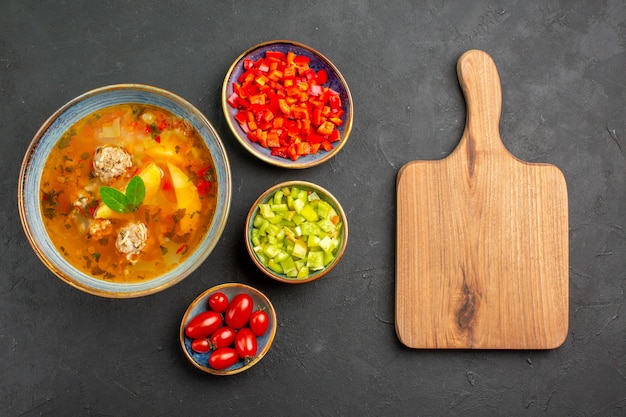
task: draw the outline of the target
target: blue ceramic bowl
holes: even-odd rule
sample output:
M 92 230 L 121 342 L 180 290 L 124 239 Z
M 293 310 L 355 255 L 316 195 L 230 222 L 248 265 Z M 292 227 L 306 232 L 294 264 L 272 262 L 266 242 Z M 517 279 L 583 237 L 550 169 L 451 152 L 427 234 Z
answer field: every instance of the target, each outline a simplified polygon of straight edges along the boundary
M 226 283 L 211 288 L 199 295 L 190 305 L 185 313 L 181 322 L 180 331 L 180 341 L 184 354 L 195 367 L 205 372 L 216 375 L 233 375 L 244 371 L 250 368 L 259 362 L 269 350 L 275 337 L 277 326 L 277 321 L 275 309 L 269 299 L 260 291 L 250 286 L 239 283 Z M 218 370 L 211 368 L 208 364 L 209 358 L 213 351 L 202 353 L 195 352 L 191 348 L 192 339 L 185 335 L 185 327 L 195 316 L 209 309 L 208 304 L 208 297 L 217 292 L 222 292 L 231 301 L 237 294 L 244 293 L 250 295 L 254 303 L 254 310 L 261 309 L 265 310 L 269 316 L 269 325 L 265 334 L 257 338 L 258 349 L 257 354 L 252 360 L 245 362 L 241 359 L 234 365 L 226 369 Z
M 297 42 L 286 40 L 275 40 L 256 45 L 244 52 L 236 59 L 227 72 L 222 89 L 222 105 L 226 120 L 233 134 L 245 149 L 260 159 L 270 164 L 284 168 L 301 169 L 315 166 L 327 161 L 339 152 L 346 143 L 350 135 L 353 121 L 353 103 L 350 91 L 346 82 L 342 75 L 331 61 L 315 49 Z M 341 140 L 333 144 L 333 149 L 329 151 L 320 150 L 315 154 L 302 156 L 295 161 L 277 156 L 271 155 L 269 150 L 249 140 L 235 119 L 238 110 L 229 105 L 227 100 L 233 92 L 233 84 L 244 71 L 244 59 L 250 59 L 254 61 L 265 56 L 266 51 L 293 52 L 297 55 L 302 55 L 310 58 L 309 66 L 316 71 L 324 68 L 329 76 L 326 85 L 339 93 L 345 111 L 342 117 L 343 123 L 339 128 L 341 135 Z
M 231 175 L 229 162 L 223 145 L 215 129 L 202 113 L 188 102 L 173 93 L 150 86 L 135 84 L 123 84 L 103 87 L 82 94 L 61 107 L 44 123 L 34 137 L 25 155 L 21 168 L 18 187 L 18 199 L 20 218 L 27 237 L 36 254 L 51 271 L 68 284 L 85 292 L 100 296 L 114 298 L 128 298 L 148 295 L 165 289 L 181 281 L 195 270 L 208 256 L 216 245 L 225 227 L 230 207 L 231 195 Z M 216 210 L 211 224 L 199 247 L 174 269 L 153 279 L 136 283 L 118 283 L 105 281 L 88 275 L 74 267 L 59 253 L 46 232 L 39 200 L 41 176 L 44 164 L 51 151 L 65 132 L 76 122 L 98 109 L 125 103 L 149 104 L 163 108 L 190 122 L 204 140 L 210 151 L 216 168 L 218 188 Z
M 302 284 L 317 280 L 328 274 L 341 260 L 345 252 L 347 247 L 349 231 L 347 217 L 342 207 L 337 199 L 326 189 L 316 184 L 305 181 L 286 181 L 273 186 L 260 195 L 251 207 L 247 216 L 244 230 L 245 234 L 245 242 L 247 250 L 253 262 L 265 275 L 277 281 L 290 284 Z M 317 271 L 312 271 L 308 277 L 304 278 L 294 278 L 274 271 L 262 263 L 255 251 L 252 241 L 252 234 L 254 220 L 260 210 L 259 205 L 263 203 L 267 203 L 274 196 L 275 192 L 285 187 L 289 188 L 293 186 L 300 188 L 298 189 L 314 192 L 323 200 L 331 205 L 341 219 L 342 224 L 341 235 L 341 243 L 336 252 L 334 260 L 328 264 L 325 268 Z

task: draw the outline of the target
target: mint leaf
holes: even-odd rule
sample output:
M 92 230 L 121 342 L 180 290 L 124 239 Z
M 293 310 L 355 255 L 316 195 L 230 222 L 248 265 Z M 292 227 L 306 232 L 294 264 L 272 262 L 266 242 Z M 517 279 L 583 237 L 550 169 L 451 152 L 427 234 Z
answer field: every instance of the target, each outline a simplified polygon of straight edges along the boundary
M 100 196 L 104 204 L 110 208 L 110 209 L 119 213 L 129 213 L 130 211 L 128 208 L 129 205 L 128 200 L 125 194 L 114 188 L 106 186 L 102 186 L 99 190 Z
M 145 185 L 143 179 L 138 176 L 133 176 L 129 182 L 124 193 L 114 188 L 106 186 L 102 186 L 99 190 L 100 196 L 104 204 L 114 211 L 124 214 L 134 212 L 144 200 L 146 192 Z
M 137 176 L 133 176 L 128 184 L 126 189 L 127 207 L 131 212 L 136 210 L 143 201 L 145 197 L 146 191 L 145 185 L 141 177 Z

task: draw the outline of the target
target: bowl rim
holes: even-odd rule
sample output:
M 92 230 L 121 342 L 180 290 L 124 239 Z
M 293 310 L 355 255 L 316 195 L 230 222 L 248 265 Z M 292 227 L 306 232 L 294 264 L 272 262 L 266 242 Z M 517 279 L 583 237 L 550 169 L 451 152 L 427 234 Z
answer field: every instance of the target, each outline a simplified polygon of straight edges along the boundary
M 276 184 L 269 188 L 258 197 L 252 205 L 247 215 L 244 230 L 244 237 L 247 251 L 255 265 L 267 276 L 277 281 L 290 284 L 302 284 L 311 282 L 319 279 L 325 276 L 337 265 L 344 255 L 347 247 L 349 232 L 348 221 L 344 209 L 335 196 L 325 188 L 317 184 L 303 180 L 290 180 Z M 341 245 L 334 260 L 326 267 L 318 272 L 310 275 L 309 277 L 302 279 L 291 278 L 287 277 L 283 274 L 276 273 L 270 270 L 259 261 L 253 249 L 249 236 L 254 213 L 258 210 L 259 204 L 271 196 L 278 189 L 293 186 L 303 186 L 317 191 L 322 194 L 320 198 L 327 201 L 333 205 L 342 219 L 343 225 Z
M 222 107 L 226 121 L 232 134 L 243 147 L 250 153 L 261 160 L 272 165 L 283 168 L 294 169 L 303 169 L 313 167 L 321 164 L 331 159 L 344 147 L 347 142 L 352 130 L 354 109 L 352 96 L 347 82 L 342 74 L 332 61 L 323 54 L 314 48 L 299 42 L 291 40 L 279 39 L 257 43 L 240 54 L 232 63 L 227 72 L 223 82 L 221 95 Z M 347 116 L 343 136 L 337 145 L 330 151 L 313 160 L 306 162 L 293 161 L 289 159 L 272 157 L 259 152 L 253 143 L 248 140 L 238 129 L 240 129 L 233 121 L 228 111 L 229 105 L 228 103 L 230 79 L 233 72 L 246 56 L 255 51 L 264 47 L 276 44 L 284 44 L 297 49 L 302 49 L 320 58 L 336 75 L 343 88 L 348 98 L 346 112 Z
M 132 298 L 150 295 L 164 290 L 182 281 L 198 268 L 211 253 L 220 239 L 226 226 L 230 210 L 232 193 L 232 182 L 230 164 L 224 145 L 217 131 L 208 119 L 198 108 L 182 97 L 165 89 L 149 85 L 136 83 L 122 83 L 102 86 L 87 91 L 69 100 L 48 117 L 34 135 L 25 152 L 20 169 L 18 183 L 17 195 L 19 216 L 25 234 L 30 245 L 37 256 L 50 271 L 64 282 L 77 289 L 90 294 L 107 298 Z M 107 283 L 110 289 L 103 289 L 95 288 L 70 275 L 48 257 L 42 247 L 44 242 L 39 241 L 29 219 L 29 211 L 26 205 L 26 183 L 32 168 L 31 162 L 38 147 L 44 140 L 48 131 L 54 123 L 74 106 L 103 93 L 112 93 L 117 91 L 136 91 L 160 96 L 188 110 L 210 133 L 215 139 L 215 144 L 221 155 L 220 161 L 223 165 L 226 183 L 221 185 L 225 194 L 225 199 L 221 217 L 214 216 L 212 223 L 215 228 L 214 239 L 204 250 L 202 255 L 174 278 L 157 285 L 146 288 L 132 288 L 145 286 L 146 282 L 155 281 L 159 277 L 139 283 Z M 84 279 L 100 282 L 105 282 L 80 271 L 63 258 L 62 263 L 74 273 L 79 275 Z M 44 226 L 45 239 L 49 240 L 48 233 Z M 209 228 L 201 243 L 209 234 L 212 228 Z M 179 266 L 191 260 L 190 255 Z M 217 158 L 212 152 L 212 158 Z M 117 289 L 127 289 L 122 292 Z M 41 213 L 35 212 L 35 216 Z M 39 184 L 39 174 L 37 180 Z
M 207 373 L 215 375 L 225 376 L 237 374 L 247 370 L 256 364 L 267 354 L 273 343 L 278 327 L 276 310 L 267 296 L 261 291 L 256 288 L 246 284 L 238 282 L 227 282 L 212 287 L 204 291 L 195 298 L 188 306 L 181 320 L 179 331 L 179 337 L 181 346 L 185 356 L 195 367 Z M 244 290 L 254 294 L 261 299 L 268 307 L 268 313 L 270 317 L 270 323 L 268 339 L 264 347 L 254 358 L 240 367 L 235 369 L 226 369 L 220 370 L 199 364 L 191 355 L 185 345 L 185 325 L 188 320 L 192 309 L 196 305 L 211 294 L 224 289 L 225 288 L 236 288 Z

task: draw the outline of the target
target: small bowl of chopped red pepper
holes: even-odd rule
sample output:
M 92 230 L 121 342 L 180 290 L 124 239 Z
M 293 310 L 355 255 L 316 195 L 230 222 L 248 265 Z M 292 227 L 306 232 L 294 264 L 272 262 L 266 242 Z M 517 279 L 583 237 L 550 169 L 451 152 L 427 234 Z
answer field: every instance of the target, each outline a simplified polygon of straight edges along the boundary
M 260 196 L 252 206 L 247 217 L 245 227 L 245 239 L 247 250 L 256 266 L 266 275 L 278 281 L 291 284 L 300 284 L 314 281 L 328 274 L 338 263 L 346 250 L 348 238 L 348 225 L 346 215 L 338 201 L 330 192 L 318 185 L 303 181 L 287 181 L 271 187 Z
M 263 42 L 242 53 L 229 68 L 222 89 L 222 105 L 228 125 L 236 138 L 248 151 L 263 161 L 279 167 L 299 169 L 315 166 L 329 160 L 338 153 L 347 142 L 352 128 L 353 108 L 351 93 L 343 76 L 331 61 L 315 49 L 297 42 L 285 40 Z
M 206 290 L 191 303 L 183 317 L 180 328 L 180 341 L 184 354 L 195 367 L 205 372 L 216 375 L 233 375 L 247 370 L 259 362 L 269 350 L 275 337 L 277 326 L 276 312 L 270 300 L 260 291 L 250 286 L 239 283 L 225 283 Z

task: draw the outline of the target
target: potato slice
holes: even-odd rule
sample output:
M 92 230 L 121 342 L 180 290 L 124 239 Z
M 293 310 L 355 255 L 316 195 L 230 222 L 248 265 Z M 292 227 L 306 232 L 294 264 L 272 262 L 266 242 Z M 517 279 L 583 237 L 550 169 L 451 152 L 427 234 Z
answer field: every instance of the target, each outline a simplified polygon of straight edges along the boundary
M 101 136 L 108 139 L 117 138 L 121 135 L 121 129 L 120 118 L 118 117 L 109 122 L 102 125 Z
M 197 224 L 199 217 L 198 213 L 201 209 L 201 201 L 196 187 L 186 174 L 178 167 L 168 162 L 167 165 L 169 170 L 177 201 L 178 209 L 185 209 L 185 215 L 179 221 L 180 228 L 182 233 L 187 233 L 193 231 Z
M 172 131 L 165 131 L 160 134 L 160 139 L 159 143 L 155 142 L 153 138 L 146 139 L 145 150 L 146 154 L 159 161 L 172 161 L 180 165 L 182 165 L 185 161 L 185 156 L 180 151 L 183 146 L 188 142 L 187 138 L 183 137 L 180 133 Z
M 144 182 L 145 187 L 146 191 L 144 202 L 146 204 L 150 204 L 156 195 L 159 191 L 161 186 L 161 182 L 163 175 L 162 170 L 154 163 L 150 163 L 141 171 L 137 174 L 141 177 Z
M 143 179 L 146 190 L 146 192 L 143 204 L 151 204 L 156 195 L 159 191 L 163 174 L 161 169 L 154 163 L 150 163 L 140 171 L 137 175 Z M 123 216 L 123 214 L 115 212 L 103 203 L 101 202 L 94 215 L 95 218 L 109 219 L 114 218 L 119 218 Z

